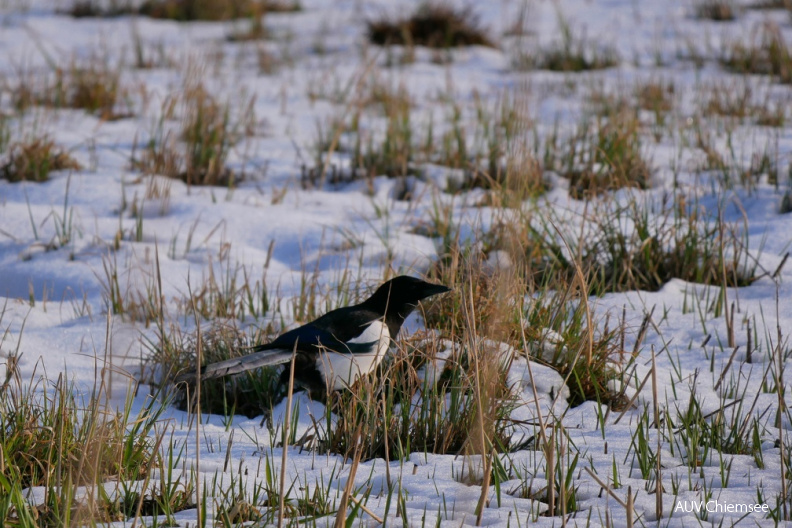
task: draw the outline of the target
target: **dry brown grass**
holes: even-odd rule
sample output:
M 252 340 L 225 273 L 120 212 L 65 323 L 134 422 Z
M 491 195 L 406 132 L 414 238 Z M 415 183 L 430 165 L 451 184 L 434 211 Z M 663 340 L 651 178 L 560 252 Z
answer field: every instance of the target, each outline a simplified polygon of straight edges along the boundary
M 232 120 L 230 105 L 221 103 L 199 83 L 187 83 L 180 98 L 166 101 L 163 105 L 161 121 L 139 158 L 133 157 L 133 165 L 147 174 L 157 174 L 182 180 L 191 185 L 207 185 L 232 186 L 242 177 L 226 166 L 230 150 L 243 134 L 248 133 L 251 122 L 256 119 L 252 111 L 252 100 L 239 120 Z M 179 137 L 167 131 L 165 124 L 167 117 L 172 116 L 178 109 L 181 113 L 181 129 Z
M 715 116 L 733 118 L 739 120 L 751 121 L 761 126 L 782 127 L 786 120 L 785 109 L 787 105 L 784 101 L 775 100 L 766 93 L 756 94 L 754 89 L 748 81 L 740 83 L 728 83 L 714 84 L 705 88 L 701 105 L 702 113 L 706 116 Z
M 56 67 L 40 77 L 29 73 L 21 73 L 17 82 L 11 91 L 11 99 L 16 109 L 23 111 L 34 105 L 52 108 L 72 108 L 83 109 L 105 120 L 114 120 L 130 116 L 132 112 L 128 105 L 124 108 L 126 94 L 120 83 L 120 67 L 114 67 L 107 58 L 96 57 L 81 64 L 74 59 L 67 68 Z
M 604 117 L 599 115 L 589 124 L 584 122 L 577 137 L 571 138 L 567 146 L 559 151 L 566 154 L 552 162 L 562 175 L 570 180 L 570 195 L 577 199 L 590 198 L 608 191 L 629 187 L 644 189 L 649 188 L 652 172 L 652 168 L 643 151 L 641 136 L 642 126 L 635 112 L 628 108 L 620 108 L 617 112 Z
M 612 47 L 599 45 L 591 41 L 572 29 L 571 25 L 562 15 L 558 17 L 560 40 L 548 47 L 527 50 L 523 49 L 519 50 L 512 60 L 513 65 L 516 69 L 523 70 L 544 69 L 553 71 L 572 72 L 578 72 L 611 68 L 619 64 L 620 59 L 616 50 Z
M 771 22 L 766 22 L 757 27 L 752 33 L 750 42 L 736 41 L 726 46 L 726 50 L 720 61 L 728 70 L 742 74 L 756 74 L 771 75 L 779 82 L 788 84 L 792 82 L 792 55 L 779 27 Z
M 278 403 L 285 393 L 281 384 L 280 368 L 276 367 L 255 370 L 227 379 L 221 378 L 202 382 L 201 390 L 201 411 L 227 416 L 237 414 L 252 417 L 269 414 L 274 404 Z M 166 379 L 170 380 L 178 374 L 195 368 L 197 334 L 184 335 L 177 327 L 160 330 L 159 340 L 148 345 L 152 352 L 148 364 L 164 371 Z M 241 356 L 248 352 L 245 347 L 251 346 L 262 338 L 243 333 L 233 326 L 217 323 L 201 334 L 202 356 L 206 364 Z M 193 386 L 178 386 L 179 392 L 175 405 L 182 410 L 194 409 L 196 393 Z
M 58 146 L 50 139 L 46 137 L 38 137 L 23 141 L 12 142 L 0 160 L 0 177 L 12 182 L 26 181 L 41 182 L 48 180 L 50 172 L 64 170 L 81 170 L 81 166 L 69 153 Z
M 147 0 L 139 9 L 140 14 L 154 18 L 182 21 L 192 21 L 196 20 L 217 21 L 251 17 L 262 17 L 268 12 L 289 12 L 301 10 L 299 1 L 263 0 Z
M 0 523 L 4 526 L 49 526 L 88 525 L 126 519 L 119 508 L 119 500 L 109 500 L 113 483 L 144 480 L 154 468 L 160 467 L 158 420 L 166 405 L 151 398 L 135 416 L 131 411 L 134 390 L 128 390 L 126 403 L 120 410 L 110 405 L 106 379 L 96 380 L 92 391 L 86 394 L 67 381 L 64 373 L 54 380 L 34 376 L 27 382 L 23 381 L 17 368 L 19 358 L 12 356 L 5 360 L 5 378 L 0 389 L 0 414 L 3 418 L 0 430 L 0 443 L 3 447 L 0 468 Z M 23 490 L 38 486 L 45 490 L 44 501 L 31 502 L 29 493 Z M 125 497 L 122 489 L 116 488 L 122 501 Z
M 361 379 L 351 392 L 334 393 L 328 396 L 328 402 L 338 415 L 338 422 L 323 443 L 321 449 L 349 456 L 354 452 L 360 432 L 367 439 L 362 453 L 363 459 L 382 457 L 389 459 L 402 459 L 413 452 L 448 454 L 484 455 L 512 450 L 507 432 L 510 424 L 509 415 L 516 403 L 512 389 L 507 383 L 506 374 L 512 359 L 508 353 L 502 353 L 497 342 L 485 340 L 487 329 L 476 324 L 481 310 L 468 304 L 480 299 L 459 293 L 469 326 L 455 329 L 460 333 L 445 334 L 447 341 L 432 337 L 416 336 L 399 349 L 394 359 L 384 364 L 376 378 Z M 424 377 L 428 372 L 434 372 L 437 377 Z M 447 348 L 453 342 L 453 351 Z M 459 285 L 464 289 L 471 284 Z
M 510 222 L 499 223 L 498 233 L 483 241 L 482 247 L 492 256 L 497 252 L 509 256 L 500 258 L 498 266 L 485 254 L 452 248 L 446 258 L 437 263 L 431 274 L 438 280 L 454 286 L 454 291 L 431 302 L 426 312 L 427 325 L 445 334 L 471 325 L 466 306 L 475 306 L 475 333 L 524 351 L 534 360 L 551 366 L 567 377 L 572 396 L 570 403 L 576 405 L 588 400 L 596 400 L 611 405 L 620 404 L 621 398 L 608 387 L 608 382 L 618 375 L 617 361 L 625 358 L 620 356 L 618 329 L 599 331 L 589 318 L 584 298 L 592 285 L 579 283 L 581 278 L 591 277 L 587 272 L 579 273 L 574 261 L 565 270 L 550 261 L 551 249 L 528 239 L 516 230 L 517 224 Z M 558 340 L 548 339 L 548 332 L 556 333 Z
M 652 81 L 640 84 L 636 87 L 635 94 L 639 108 L 657 113 L 665 113 L 671 111 L 674 105 L 673 99 L 676 91 L 673 82 Z
M 477 45 L 496 47 L 492 40 L 480 26 L 479 20 L 470 6 L 460 9 L 444 3 L 428 2 L 422 4 L 409 16 L 394 19 L 386 17 L 368 22 L 368 33 L 370 42 L 379 45 L 425 46 L 435 48 L 444 48 Z
M 726 22 L 736 20 L 737 16 L 737 8 L 735 4 L 732 0 L 697 0 L 694 7 L 696 15 L 698 18 L 722 22 Z
M 548 190 L 549 186 L 544 173 L 544 169 L 540 161 L 535 158 L 531 152 L 521 152 L 523 153 L 509 155 L 504 165 L 496 165 L 493 172 L 491 167 L 489 172 L 473 166 L 463 188 L 481 188 L 489 190 L 483 201 L 478 204 L 482 206 L 505 207 L 518 207 L 526 200 L 530 198 L 540 196 Z
M 87 18 L 98 17 L 109 18 L 133 14 L 137 11 L 129 0 L 111 0 L 108 5 L 102 5 L 102 3 L 95 0 L 76 0 L 69 9 L 63 12 L 75 18 Z

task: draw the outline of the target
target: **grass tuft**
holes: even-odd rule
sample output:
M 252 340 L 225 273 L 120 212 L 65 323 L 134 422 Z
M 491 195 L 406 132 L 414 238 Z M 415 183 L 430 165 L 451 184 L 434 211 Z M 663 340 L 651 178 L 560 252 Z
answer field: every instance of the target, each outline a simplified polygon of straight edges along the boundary
M 185 87 L 182 98 L 179 102 L 169 101 L 163 106 L 171 108 L 181 105 L 182 113 L 180 142 L 170 131 L 166 131 L 164 116 L 148 142 L 141 157 L 137 160 L 133 155 L 133 165 L 147 174 L 156 174 L 183 180 L 190 185 L 205 185 L 232 186 L 242 177 L 226 166 L 226 161 L 232 147 L 240 138 L 244 128 L 252 117 L 248 116 L 232 123 L 230 106 L 219 102 L 201 84 Z M 168 115 L 172 110 L 165 109 L 163 115 Z
M 0 470 L 0 521 L 15 526 L 64 526 L 88 523 L 92 521 L 107 522 L 124 519 L 109 496 L 106 486 L 113 482 L 120 488 L 122 482 L 143 480 L 159 465 L 155 446 L 154 429 L 166 405 L 152 398 L 135 416 L 132 412 L 134 391 L 129 391 L 123 409 L 108 408 L 104 384 L 96 387 L 92 393 L 82 394 L 62 374 L 54 384 L 37 377 L 23 383 L 17 368 L 18 357 L 7 358 L 4 382 L 0 388 L 0 413 L 3 417 L 3 425 L 0 429 L 3 463 Z M 46 491 L 43 502 L 33 505 L 24 497 L 22 489 L 41 486 Z
M 792 1 L 788 0 L 759 0 L 750 4 L 749 4 L 748 8 L 751 9 L 766 10 L 764 9 L 784 9 L 792 11 Z
M 640 133 L 641 124 L 635 111 L 622 107 L 615 113 L 605 116 L 597 116 L 591 121 L 586 120 L 580 125 L 578 134 L 564 147 L 549 151 L 551 157 L 545 162 L 570 181 L 570 195 L 575 199 L 590 198 L 607 191 L 628 187 L 647 189 L 650 184 L 652 169 L 643 152 Z M 551 145 L 555 140 L 551 138 Z
M 256 369 L 237 376 L 203 381 L 201 389 L 201 412 L 231 416 L 239 414 L 249 417 L 269 415 L 273 406 L 284 396 L 280 382 L 281 367 Z M 158 342 L 150 342 L 146 345 L 152 352 L 148 360 L 155 370 L 163 374 L 163 380 L 170 380 L 180 373 L 195 369 L 195 359 L 197 351 L 197 334 L 186 335 L 176 328 L 160 336 Z M 255 337 L 241 332 L 234 326 L 216 324 L 202 334 L 202 354 L 206 365 L 247 354 L 246 348 L 258 343 Z M 180 386 L 179 396 L 174 403 L 181 410 L 191 409 L 195 406 L 193 386 Z
M 383 46 L 397 45 L 408 46 L 424 46 L 434 48 L 445 48 L 476 45 L 496 47 L 492 40 L 480 26 L 479 20 L 470 6 L 460 9 L 445 3 L 426 2 L 420 5 L 415 12 L 404 18 L 395 19 L 386 17 L 368 22 L 368 36 L 372 43 Z
M 139 14 L 158 19 L 166 19 L 180 21 L 193 21 L 197 20 L 210 21 L 219 21 L 243 18 L 259 18 L 268 12 L 287 12 L 300 11 L 300 2 L 273 0 L 148 0 L 140 6 Z
M 709 87 L 702 103 L 702 110 L 705 115 L 712 116 L 730 117 L 740 120 L 751 120 L 760 126 L 777 127 L 782 127 L 786 121 L 785 108 L 785 103 L 774 101 L 772 97 L 754 95 L 754 90 L 750 84 L 746 82 L 742 84 L 719 84 Z
M 562 224 L 551 213 L 543 218 L 525 217 L 520 231 L 515 234 L 517 244 L 510 240 L 506 243 L 496 237 L 491 243 L 491 247 L 519 248 L 534 260 L 533 279 L 539 285 L 568 283 L 576 273 L 576 266 L 581 266 L 591 294 L 635 290 L 656 291 L 673 278 L 709 285 L 746 286 L 756 278 L 758 266 L 747 250 L 748 244 L 746 231 L 739 225 L 726 224 L 708 218 L 693 204 L 688 204 L 681 196 L 675 203 L 665 203 L 661 211 L 634 203 L 624 206 L 605 206 L 587 215 L 588 229 L 583 236 L 570 227 L 558 232 L 554 226 Z
M 754 74 L 771 75 L 779 82 L 787 84 L 792 83 L 792 56 L 780 29 L 777 25 L 768 22 L 760 25 L 753 34 L 751 43 L 735 42 L 730 45 L 720 60 L 721 64 L 727 69 L 738 74 Z
M 542 69 L 563 72 L 578 72 L 605 69 L 617 66 L 620 60 L 618 54 L 613 48 L 597 46 L 584 37 L 577 36 L 566 19 L 559 15 L 559 25 L 561 40 L 552 46 L 529 51 L 520 49 L 512 61 L 514 67 L 519 70 L 527 70 Z
M 675 87 L 672 82 L 652 81 L 638 85 L 635 92 L 638 105 L 639 108 L 650 111 L 656 114 L 664 114 L 672 110 L 674 103 Z
M 531 122 L 524 97 L 504 95 L 491 102 L 475 93 L 475 112 L 469 124 L 459 105 L 450 100 L 444 120 L 439 126 L 430 120 L 426 127 L 413 118 L 414 102 L 402 84 L 396 90 L 376 82 L 359 90 L 360 101 L 354 113 L 345 119 L 338 119 L 327 129 L 320 126 L 315 148 L 315 158 L 311 166 L 303 166 L 301 182 L 305 188 L 321 187 L 325 184 L 336 185 L 383 175 L 390 177 L 421 176 L 426 163 L 430 163 L 458 170 L 462 177 L 448 179 L 445 190 L 452 193 L 477 188 L 487 189 L 489 203 L 512 206 L 526 199 L 542 194 L 548 188 L 543 169 L 530 143 Z
M 510 357 L 500 358 L 498 344 L 481 340 L 455 346 L 450 344 L 456 340 L 453 335 L 450 341 L 433 338 L 408 342 L 381 370 L 379 379 L 361 379 L 352 391 L 329 394 L 328 405 L 337 413 L 337 423 L 325 425 L 328 434 L 320 439 L 319 450 L 352 457 L 361 437 L 366 439 L 361 456 L 363 460 L 382 458 L 403 460 L 414 452 L 445 454 L 455 453 L 480 454 L 509 451 L 509 414 L 517 403 L 505 379 Z M 480 430 L 485 431 L 486 442 L 481 444 Z
M 27 181 L 38 182 L 46 181 L 49 177 L 50 172 L 64 170 L 78 170 L 82 168 L 78 162 L 72 158 L 70 154 L 55 144 L 52 140 L 45 137 L 39 137 L 24 141 L 11 143 L 6 153 L 0 157 L 0 177 L 11 182 Z
M 482 334 L 529 353 L 533 359 L 552 367 L 568 379 L 567 385 L 570 390 L 570 404 L 576 405 L 588 400 L 594 400 L 618 407 L 623 404 L 623 397 L 612 390 L 608 383 L 620 374 L 622 361 L 631 357 L 619 348 L 619 329 L 600 331 L 587 317 L 586 304 L 580 299 L 581 289 L 586 291 L 586 285 L 579 285 L 574 269 L 561 273 L 537 254 L 519 247 L 523 243 L 507 225 L 501 224 L 495 248 L 491 239 L 483 241 L 482 247 L 491 246 L 490 254 L 503 253 L 512 255 L 505 260 L 513 264 L 505 269 L 493 269 L 490 258 L 479 258 L 470 250 L 451 249 L 451 254 L 437 264 L 432 273 L 437 280 L 455 287 L 452 292 L 433 302 L 427 312 L 427 325 L 440 329 L 443 335 L 467 323 L 461 309 L 465 303 L 475 304 L 477 311 L 477 325 Z
M 505 165 L 496 165 L 487 171 L 475 167 L 470 170 L 462 187 L 463 189 L 482 188 L 490 191 L 479 205 L 485 205 L 497 207 L 519 207 L 523 201 L 540 196 L 549 189 L 549 184 L 545 177 L 542 165 L 532 154 L 524 152 L 520 154 L 514 154 L 508 157 Z
M 553 292 L 541 290 L 535 294 L 527 307 L 524 324 L 526 338 L 532 358 L 553 368 L 566 378 L 570 392 L 569 405 L 574 406 L 593 400 L 619 411 L 625 407 L 626 400 L 623 394 L 611 387 L 611 382 L 618 379 L 625 368 L 625 364 L 632 360 L 632 355 L 622 349 L 624 326 L 600 329 L 594 320 L 591 325 L 587 316 L 586 301 L 578 301 L 579 285 L 571 281 Z
M 115 0 L 110 0 L 109 5 L 105 5 L 101 2 L 96 0 L 77 0 L 72 5 L 65 13 L 75 18 L 112 18 L 134 14 L 136 10 L 128 0 L 121 1 Z
M 5 463 L 12 472 L 16 472 L 22 487 L 47 485 L 58 472 L 71 477 L 76 485 L 99 482 L 112 478 L 145 477 L 151 457 L 149 441 L 146 437 L 127 438 L 124 429 L 124 416 L 104 410 L 96 400 L 81 401 L 74 388 L 61 379 L 54 388 L 41 393 L 35 384 L 24 386 L 16 384 L 6 389 L 0 398 L 5 426 L 1 432 Z
M 130 109 L 120 110 L 119 104 L 123 99 L 124 93 L 120 85 L 120 69 L 112 67 L 108 59 L 94 58 L 83 66 L 74 61 L 66 68 L 53 67 L 51 72 L 39 79 L 26 76 L 20 80 L 12 90 L 11 96 L 12 102 L 17 110 L 23 111 L 34 105 L 56 108 L 68 108 L 83 109 L 104 120 L 117 120 L 131 115 Z
M 737 10 L 733 0 L 697 0 L 694 7 L 697 18 L 721 22 L 735 21 L 737 17 Z

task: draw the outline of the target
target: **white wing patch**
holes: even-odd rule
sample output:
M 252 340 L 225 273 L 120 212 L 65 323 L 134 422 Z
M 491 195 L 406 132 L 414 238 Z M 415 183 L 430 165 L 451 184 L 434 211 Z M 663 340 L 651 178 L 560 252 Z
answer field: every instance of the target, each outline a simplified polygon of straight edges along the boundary
M 349 341 L 349 343 L 376 343 L 371 353 L 343 353 L 326 349 L 321 354 L 320 363 L 317 367 L 331 390 L 336 390 L 347 388 L 353 384 L 358 377 L 369 374 L 376 368 L 385 356 L 390 346 L 390 336 L 387 325 L 380 321 L 374 321 L 358 336 Z

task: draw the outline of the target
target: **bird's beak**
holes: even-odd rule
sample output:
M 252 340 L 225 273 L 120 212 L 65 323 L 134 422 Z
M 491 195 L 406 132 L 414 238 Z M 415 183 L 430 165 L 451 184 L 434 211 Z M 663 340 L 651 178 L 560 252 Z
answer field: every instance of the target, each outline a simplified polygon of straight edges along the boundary
M 427 298 L 436 295 L 452 291 L 452 289 L 440 284 L 430 284 L 425 288 L 423 298 Z

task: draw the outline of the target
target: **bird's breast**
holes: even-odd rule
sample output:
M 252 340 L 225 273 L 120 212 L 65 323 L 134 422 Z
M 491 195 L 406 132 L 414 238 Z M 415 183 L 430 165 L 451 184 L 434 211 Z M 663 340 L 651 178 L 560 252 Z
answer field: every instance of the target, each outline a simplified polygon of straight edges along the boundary
M 374 371 L 385 356 L 390 346 L 390 335 L 387 325 L 380 321 L 374 321 L 360 335 L 348 341 L 349 348 L 353 352 L 330 350 L 325 348 L 320 355 L 320 363 L 317 367 L 331 390 L 338 390 L 350 387 L 358 377 L 366 375 Z

